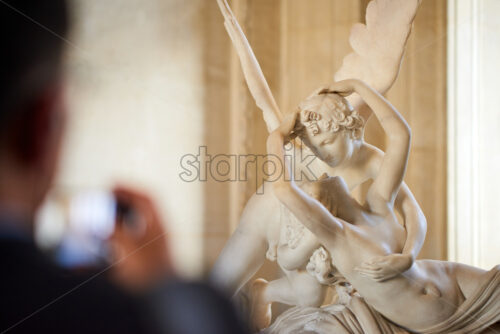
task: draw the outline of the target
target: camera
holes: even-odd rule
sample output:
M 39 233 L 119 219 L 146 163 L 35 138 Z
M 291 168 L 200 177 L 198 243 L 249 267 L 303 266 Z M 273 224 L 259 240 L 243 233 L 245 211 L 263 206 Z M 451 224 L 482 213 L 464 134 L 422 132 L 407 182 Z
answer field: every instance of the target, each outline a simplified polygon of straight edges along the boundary
M 46 202 L 39 211 L 37 218 L 35 234 L 37 243 L 44 249 L 49 251 L 60 265 L 70 268 L 102 266 L 110 263 L 110 254 L 109 239 L 115 230 L 117 223 L 131 221 L 130 217 L 131 211 L 129 207 L 123 203 L 119 202 L 111 191 L 95 189 L 87 190 L 76 191 L 54 191 L 48 198 Z

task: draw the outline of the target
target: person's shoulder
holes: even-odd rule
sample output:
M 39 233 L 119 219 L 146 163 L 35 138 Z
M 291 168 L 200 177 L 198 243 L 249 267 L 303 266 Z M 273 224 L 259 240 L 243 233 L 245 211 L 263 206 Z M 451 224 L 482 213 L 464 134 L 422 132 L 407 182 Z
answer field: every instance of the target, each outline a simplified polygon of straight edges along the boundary
M 76 273 L 59 267 L 39 250 L 30 242 L 9 240 L 0 242 L 0 264 L 6 270 L 1 278 L 0 290 L 2 297 L 0 301 L 0 312 L 3 316 L 0 327 L 3 330 L 12 326 L 19 332 L 28 332 L 35 329 L 40 332 L 49 331 L 61 331 L 70 330 L 75 333 L 86 332 L 116 332 L 116 328 L 125 333 L 141 332 L 139 328 L 139 304 L 137 300 L 109 282 L 105 276 L 105 272 L 98 272 L 92 271 Z
M 238 316 L 234 307 L 227 296 L 218 291 L 207 284 L 202 282 L 172 280 L 153 291 L 152 296 L 153 302 L 149 304 L 157 311 L 161 310 L 161 327 L 167 332 L 176 333 L 180 332 L 187 333 L 224 334 L 235 333 L 247 333 L 247 330 Z
M 230 306 L 230 304 L 227 297 L 209 285 L 201 282 L 195 281 L 171 280 L 163 284 L 152 290 L 152 291 L 157 302 L 161 303 L 168 307 L 171 306 L 179 310 L 185 307 L 193 310 L 198 309 L 202 309 L 206 310 L 212 307 L 225 307 Z

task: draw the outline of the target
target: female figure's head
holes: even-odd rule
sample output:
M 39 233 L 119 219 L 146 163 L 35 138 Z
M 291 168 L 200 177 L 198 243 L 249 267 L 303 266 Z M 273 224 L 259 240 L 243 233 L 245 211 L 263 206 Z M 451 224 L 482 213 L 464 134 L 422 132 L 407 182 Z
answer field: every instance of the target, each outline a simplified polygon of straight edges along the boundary
M 364 121 L 357 111 L 354 111 L 346 99 L 339 95 L 326 89 L 309 97 L 299 105 L 299 116 L 294 131 L 313 152 L 318 157 L 332 167 L 338 166 L 350 158 L 353 152 L 355 142 L 361 140 Z
M 341 177 L 337 176 L 330 177 L 325 173 L 315 181 L 305 183 L 301 185 L 302 190 L 307 194 L 318 201 L 333 215 L 342 218 L 344 217 L 345 212 L 340 212 L 345 208 L 349 207 L 351 197 L 346 183 Z

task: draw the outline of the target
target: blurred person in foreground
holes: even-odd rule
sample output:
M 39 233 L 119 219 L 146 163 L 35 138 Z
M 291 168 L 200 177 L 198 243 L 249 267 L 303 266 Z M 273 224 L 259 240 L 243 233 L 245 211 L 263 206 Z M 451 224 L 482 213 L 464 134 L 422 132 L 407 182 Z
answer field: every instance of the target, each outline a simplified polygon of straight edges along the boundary
M 0 325 L 0 333 L 218 333 L 245 333 L 238 321 L 230 304 L 210 288 L 200 283 L 186 283 L 173 278 L 164 231 L 159 217 L 151 200 L 146 196 L 124 187 L 116 188 L 114 194 L 118 201 L 131 209 L 137 221 L 145 226 L 143 233 L 138 234 L 119 222 L 110 241 L 114 254 L 115 263 L 109 270 L 91 275 L 72 272 L 58 267 L 42 254 L 33 241 L 34 217 L 51 186 L 57 168 L 66 119 L 62 75 L 62 56 L 65 44 L 64 39 L 68 26 L 67 5 L 64 0 L 41 1 L 37 0 L 1 1 L 0 2 L 0 41 L 2 51 L 0 57 Z

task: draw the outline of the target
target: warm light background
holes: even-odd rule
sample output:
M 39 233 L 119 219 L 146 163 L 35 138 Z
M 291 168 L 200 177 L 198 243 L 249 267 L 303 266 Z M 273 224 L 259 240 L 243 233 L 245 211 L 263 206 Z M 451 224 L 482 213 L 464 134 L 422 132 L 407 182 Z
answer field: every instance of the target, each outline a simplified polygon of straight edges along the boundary
M 68 66 L 69 102 L 71 119 L 59 183 L 64 186 L 77 187 L 110 187 L 114 182 L 132 183 L 152 193 L 166 218 L 176 261 L 185 274 L 196 274 L 200 272 L 203 254 L 204 195 L 202 183 L 184 183 L 178 178 L 181 155 L 197 151 L 205 136 L 206 108 L 204 104 L 205 89 L 203 56 L 205 51 L 203 33 L 204 0 L 150 1 L 126 0 L 112 1 L 82 0 L 74 2 L 74 32 L 69 38 L 73 46 L 69 46 Z
M 68 40 L 68 94 L 71 118 L 58 185 L 76 187 L 108 187 L 117 181 L 136 184 L 152 193 L 166 219 L 176 263 L 183 274 L 196 276 L 208 270 L 235 226 L 244 203 L 255 190 L 254 183 L 183 182 L 179 177 L 181 157 L 186 154 L 196 154 L 199 146 L 207 145 L 209 153 L 243 154 L 264 152 L 267 133 L 260 112 L 249 95 L 214 0 L 118 0 L 112 1 L 74 0 L 74 30 Z M 417 16 L 400 77 L 388 97 L 408 120 L 413 131 L 413 145 L 406 181 L 414 193 L 429 221 L 428 239 L 420 256 L 446 260 L 448 251 L 447 150 L 447 29 L 447 0 L 424 0 Z M 330 82 L 344 55 L 349 52 L 348 37 L 351 24 L 363 21 L 367 0 L 233 0 L 231 4 L 257 55 L 278 103 L 287 112 L 318 86 Z M 371 121 L 366 140 L 383 148 L 385 138 L 375 121 Z M 482 263 L 485 267 L 500 259 L 497 255 Z M 487 249 L 500 253 L 490 239 Z M 493 181 L 500 186 L 500 177 Z

